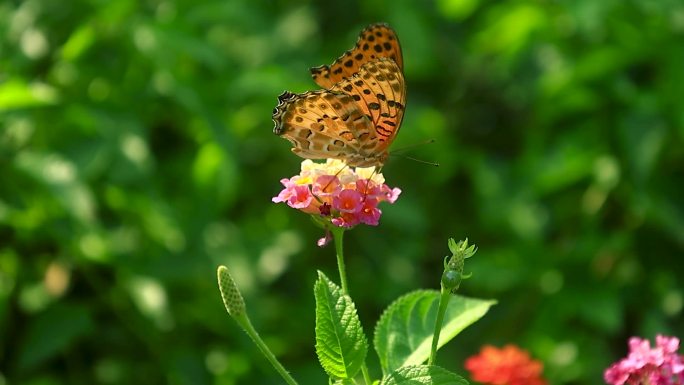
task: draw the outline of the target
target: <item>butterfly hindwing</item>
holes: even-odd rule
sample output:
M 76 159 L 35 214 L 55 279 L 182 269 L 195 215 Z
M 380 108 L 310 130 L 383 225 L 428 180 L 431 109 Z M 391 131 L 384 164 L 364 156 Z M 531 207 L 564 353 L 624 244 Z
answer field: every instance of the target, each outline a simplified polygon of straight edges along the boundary
M 275 133 L 288 139 L 293 145 L 292 151 L 302 157 L 314 159 L 336 158 L 343 159 L 354 158 L 362 153 L 361 144 L 370 139 L 375 133 L 371 122 L 349 95 L 342 93 L 325 90 L 320 90 L 297 94 L 286 92 L 279 97 L 280 102 L 274 111 Z
M 364 63 L 372 61 L 378 58 L 385 57 L 390 58 L 396 62 L 400 70 L 403 70 L 403 59 L 400 45 L 396 33 L 388 25 L 381 23 L 368 26 L 361 32 L 354 48 L 346 52 L 333 63 L 329 66 L 325 65 L 313 68 L 310 71 L 315 82 L 323 88 L 331 88 L 338 82 L 355 74 Z

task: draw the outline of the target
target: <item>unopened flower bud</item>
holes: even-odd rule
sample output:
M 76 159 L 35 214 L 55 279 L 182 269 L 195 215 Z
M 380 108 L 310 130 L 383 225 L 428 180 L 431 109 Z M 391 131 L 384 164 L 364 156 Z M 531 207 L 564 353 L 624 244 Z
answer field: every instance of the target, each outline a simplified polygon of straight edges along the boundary
M 459 287 L 462 280 L 469 278 L 473 274 L 464 274 L 464 266 L 465 260 L 475 254 L 476 250 L 475 245 L 468 246 L 468 240 L 460 241 L 458 243 L 451 237 L 448 242 L 448 247 L 452 253 L 452 257 L 446 257 L 444 261 L 444 270 L 441 281 L 443 288 L 451 291 L 454 294 Z
M 217 273 L 218 277 L 218 282 L 222 298 L 226 309 L 231 317 L 237 317 L 241 315 L 245 312 L 245 304 L 242 296 L 237 286 L 228 271 L 228 268 L 224 266 L 219 266 Z
M 441 283 L 444 288 L 449 290 L 453 292 L 458 289 L 462 280 L 462 275 L 458 271 L 452 270 L 445 270 L 442 276 Z

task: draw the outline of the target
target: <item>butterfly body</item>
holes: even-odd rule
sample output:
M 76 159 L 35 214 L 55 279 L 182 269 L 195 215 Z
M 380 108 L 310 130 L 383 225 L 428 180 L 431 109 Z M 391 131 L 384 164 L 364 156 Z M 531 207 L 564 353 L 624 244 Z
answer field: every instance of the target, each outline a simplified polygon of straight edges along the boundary
M 402 61 L 400 47 L 394 31 L 384 24 L 368 26 L 361 34 L 355 48 L 349 51 L 339 58 L 330 66 L 323 66 L 312 69 L 314 80 L 325 89 L 296 94 L 286 91 L 278 97 L 278 106 L 273 110 L 274 133 L 284 137 L 293 144 L 292 151 L 300 157 L 312 159 L 334 158 L 343 160 L 351 167 L 383 166 L 388 157 L 388 149 L 400 128 L 405 106 L 405 85 L 401 65 Z

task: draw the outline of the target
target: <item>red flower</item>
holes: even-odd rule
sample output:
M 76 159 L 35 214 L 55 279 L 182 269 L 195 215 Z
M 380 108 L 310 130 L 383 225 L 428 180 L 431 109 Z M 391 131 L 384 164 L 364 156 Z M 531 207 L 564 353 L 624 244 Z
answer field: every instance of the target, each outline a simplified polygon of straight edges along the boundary
M 500 349 L 492 346 L 486 345 L 481 350 L 479 354 L 468 358 L 465 363 L 465 368 L 471 372 L 471 377 L 475 381 L 487 384 L 498 385 L 546 385 L 546 381 L 541 376 L 543 366 L 541 362 L 531 359 L 528 353 L 513 345 L 507 345 Z

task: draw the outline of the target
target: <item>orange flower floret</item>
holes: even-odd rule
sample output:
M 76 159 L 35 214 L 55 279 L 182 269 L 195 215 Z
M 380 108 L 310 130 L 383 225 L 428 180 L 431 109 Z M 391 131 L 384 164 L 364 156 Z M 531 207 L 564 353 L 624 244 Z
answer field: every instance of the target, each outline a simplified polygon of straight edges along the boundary
M 498 385 L 546 385 L 546 381 L 541 376 L 543 366 L 541 362 L 530 358 L 529 354 L 525 351 L 513 345 L 507 345 L 500 349 L 486 344 L 481 350 L 479 354 L 468 358 L 465 363 L 465 367 L 471 374 L 471 378 L 475 381 L 487 384 Z

